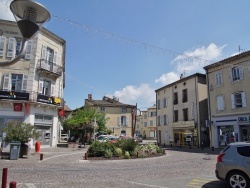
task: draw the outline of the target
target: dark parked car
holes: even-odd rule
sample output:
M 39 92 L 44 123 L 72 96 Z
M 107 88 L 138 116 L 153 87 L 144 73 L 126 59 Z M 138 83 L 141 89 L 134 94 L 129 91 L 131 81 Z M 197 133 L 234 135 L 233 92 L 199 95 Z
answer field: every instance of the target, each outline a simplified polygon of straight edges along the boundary
M 230 144 L 218 155 L 217 160 L 215 174 L 216 172 L 216 177 L 221 180 L 227 181 L 228 187 L 235 188 L 250 188 L 250 142 L 235 142 L 237 143 L 232 143 Z

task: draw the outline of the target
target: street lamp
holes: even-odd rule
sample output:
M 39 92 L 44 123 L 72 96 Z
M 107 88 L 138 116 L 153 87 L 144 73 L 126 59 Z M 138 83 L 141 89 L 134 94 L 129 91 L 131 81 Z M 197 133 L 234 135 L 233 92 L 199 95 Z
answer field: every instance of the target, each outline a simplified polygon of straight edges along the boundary
M 19 61 L 25 53 L 27 45 L 28 40 L 31 38 L 37 33 L 44 23 L 50 19 L 50 14 L 48 10 L 42 5 L 32 0 L 13 0 L 10 5 L 10 9 L 12 12 L 17 22 L 17 24 L 20 30 L 23 37 L 23 40 L 20 52 L 16 57 L 8 61 L 4 62 L 0 62 L 0 66 L 7 66 L 12 65 Z

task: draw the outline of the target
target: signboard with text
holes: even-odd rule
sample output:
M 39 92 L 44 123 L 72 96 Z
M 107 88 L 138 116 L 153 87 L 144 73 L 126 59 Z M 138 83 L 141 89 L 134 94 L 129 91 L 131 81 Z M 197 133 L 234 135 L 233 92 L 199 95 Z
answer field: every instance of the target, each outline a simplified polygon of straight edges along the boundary
M 20 100 L 29 101 L 29 93 L 22 92 L 8 91 L 0 91 L 0 101 L 1 99 L 12 100 Z
M 60 106 L 61 99 L 55 97 L 51 97 L 40 94 L 38 94 L 37 98 L 37 102 L 39 102 L 49 104 L 56 105 Z

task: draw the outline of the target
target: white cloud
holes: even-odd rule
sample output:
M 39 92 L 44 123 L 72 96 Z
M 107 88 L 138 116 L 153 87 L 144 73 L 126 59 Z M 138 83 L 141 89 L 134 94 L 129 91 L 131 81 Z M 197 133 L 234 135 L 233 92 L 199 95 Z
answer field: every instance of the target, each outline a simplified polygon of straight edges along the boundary
M 151 107 L 155 102 L 155 93 L 154 89 L 149 86 L 149 84 L 140 84 L 142 85 L 138 86 L 129 85 L 125 87 L 121 90 L 115 91 L 115 93 L 113 94 L 108 94 L 108 96 L 113 96 L 118 97 L 120 102 L 128 104 L 134 105 L 137 103 L 139 104 L 138 108 L 147 107 Z
M 221 57 L 223 49 L 224 49 L 226 45 L 222 46 L 217 46 L 216 44 L 212 43 L 210 43 L 207 47 L 203 46 L 184 52 L 182 55 L 178 55 L 171 63 L 176 65 L 176 70 L 178 73 L 182 73 L 187 72 L 190 74 L 197 72 L 204 72 L 203 67 L 211 63 Z
M 161 83 L 165 85 L 172 83 L 178 80 L 180 76 L 178 73 L 173 72 L 169 72 L 169 73 L 164 74 L 159 78 L 155 80 L 155 83 Z

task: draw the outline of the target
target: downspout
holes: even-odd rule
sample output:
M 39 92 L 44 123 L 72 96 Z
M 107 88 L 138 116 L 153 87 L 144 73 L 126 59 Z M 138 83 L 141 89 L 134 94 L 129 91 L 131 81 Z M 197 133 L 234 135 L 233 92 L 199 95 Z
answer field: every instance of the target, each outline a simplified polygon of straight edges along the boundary
M 196 129 L 197 127 L 198 139 L 198 147 L 200 147 L 201 143 L 200 127 L 200 118 L 198 112 L 199 114 L 199 98 L 197 84 L 198 84 L 197 80 L 197 76 L 199 75 L 195 76 L 195 86 L 196 100 L 196 108 L 197 112 L 196 110 L 197 119 L 196 117 L 197 121 L 197 125 Z
M 208 108 L 208 121 L 209 119 L 208 125 L 209 129 L 209 133 L 210 147 L 213 147 L 212 140 L 212 132 L 211 127 L 212 129 L 211 124 L 211 111 L 210 96 L 209 87 L 210 83 L 209 85 L 209 79 L 208 72 L 206 69 L 206 74 L 207 88 L 207 92 Z

